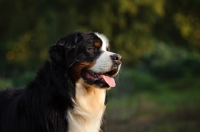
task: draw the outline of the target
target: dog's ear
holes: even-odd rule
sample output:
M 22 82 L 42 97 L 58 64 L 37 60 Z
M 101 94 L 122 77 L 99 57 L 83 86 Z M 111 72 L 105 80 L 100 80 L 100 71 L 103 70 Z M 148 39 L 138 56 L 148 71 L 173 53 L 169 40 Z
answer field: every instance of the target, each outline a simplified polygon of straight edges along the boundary
M 72 66 L 75 62 L 76 60 L 76 56 L 78 49 L 79 43 L 78 39 L 79 41 L 79 35 L 80 37 L 81 33 L 77 32 L 75 33 L 74 33 L 62 38 L 58 41 L 52 46 L 51 46 L 49 51 L 50 57 L 52 61 L 59 64 L 60 65 L 64 65 L 68 68 Z

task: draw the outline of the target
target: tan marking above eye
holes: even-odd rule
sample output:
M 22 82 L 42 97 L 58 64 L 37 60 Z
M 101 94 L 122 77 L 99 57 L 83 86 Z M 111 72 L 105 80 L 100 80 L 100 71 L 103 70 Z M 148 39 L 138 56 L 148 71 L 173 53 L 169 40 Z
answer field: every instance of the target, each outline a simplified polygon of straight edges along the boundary
M 110 49 L 110 45 L 107 45 L 106 48 L 107 51 L 111 50 Z
M 101 45 L 101 43 L 97 41 L 94 43 L 94 46 L 99 48 Z

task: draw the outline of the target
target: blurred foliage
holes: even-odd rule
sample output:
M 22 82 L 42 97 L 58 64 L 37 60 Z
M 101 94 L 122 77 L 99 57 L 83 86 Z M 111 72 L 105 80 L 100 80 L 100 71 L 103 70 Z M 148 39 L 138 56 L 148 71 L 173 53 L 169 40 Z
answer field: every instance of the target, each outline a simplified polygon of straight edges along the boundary
M 72 0 L 74 1 L 64 0 L 57 1 L 49 0 L 19 0 L 15 1 L 7 0 L 0 0 L 0 84 L 0 89 L 7 87 L 15 87 L 19 88 L 23 87 L 34 78 L 36 71 L 48 58 L 48 50 L 49 46 L 55 43 L 59 38 L 75 31 L 96 31 L 105 34 L 110 40 L 112 51 L 120 53 L 123 57 L 123 67 L 116 79 L 117 87 L 109 93 L 111 98 L 108 103 L 108 119 L 107 126 L 109 131 L 144 132 L 155 132 L 159 131 L 166 132 L 175 132 L 179 131 L 184 132 L 194 132 L 199 131 L 200 117 L 199 113 L 200 107 L 200 98 L 199 94 L 200 80 L 200 6 L 200 0 L 95 0 Z
M 159 77 L 159 80 L 170 80 L 178 78 L 183 76 L 186 74 L 192 74 L 195 76 L 200 76 L 200 68 L 199 70 L 200 64 L 200 58 L 199 54 L 186 50 L 188 49 L 181 48 L 176 46 L 163 43 L 157 43 L 153 46 L 152 50 L 144 54 L 143 55 L 141 58 L 140 63 L 137 64 L 138 69 L 145 70 L 150 72 L 155 75 Z
M 13 79 L 13 85 L 18 88 L 25 88 L 26 85 L 33 80 L 36 75 L 35 71 L 33 72 L 28 71 L 27 73 L 27 71 L 25 72 L 19 76 L 14 78 Z
M 6 79 L 0 78 L 0 90 L 2 90 L 8 87 L 13 87 L 13 83 L 11 79 Z
M 199 54 L 200 46 L 199 42 L 200 38 L 200 19 L 199 14 L 200 10 L 199 6 L 200 4 L 199 0 L 147 0 L 99 0 L 95 1 L 89 0 L 76 0 L 72 1 L 66 0 L 57 1 L 47 0 L 36 1 L 30 0 L 20 0 L 16 1 L 6 0 L 1 0 L 0 3 L 0 47 L 0 58 L 1 62 L 0 69 L 0 73 L 2 77 L 18 76 L 23 70 L 36 70 L 48 57 L 48 47 L 57 41 L 61 37 L 75 31 L 97 31 L 105 34 L 110 39 L 110 43 L 114 51 L 118 52 L 123 56 L 124 64 L 130 67 L 135 66 L 144 54 L 154 49 L 157 42 L 164 42 L 165 45 L 176 45 L 184 49 L 190 50 Z M 172 55 L 166 52 L 166 56 L 171 57 Z

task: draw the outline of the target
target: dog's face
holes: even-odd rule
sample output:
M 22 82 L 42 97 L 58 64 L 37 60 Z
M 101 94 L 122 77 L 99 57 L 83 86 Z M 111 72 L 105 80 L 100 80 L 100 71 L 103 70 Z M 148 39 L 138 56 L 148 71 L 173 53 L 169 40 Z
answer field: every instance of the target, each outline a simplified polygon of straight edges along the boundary
M 120 68 L 121 64 L 121 61 L 122 57 L 118 54 L 108 51 L 110 50 L 110 46 L 109 45 L 108 40 L 104 35 L 97 33 L 90 32 L 88 33 L 83 33 L 77 32 L 59 40 L 55 45 L 51 47 L 50 52 L 51 57 L 52 61 L 58 63 L 56 64 L 62 65 L 66 67 L 66 70 L 72 79 L 72 80 L 76 82 L 81 79 L 88 85 L 91 85 L 98 88 L 106 88 L 113 87 L 115 86 L 115 82 L 113 78 L 118 72 Z

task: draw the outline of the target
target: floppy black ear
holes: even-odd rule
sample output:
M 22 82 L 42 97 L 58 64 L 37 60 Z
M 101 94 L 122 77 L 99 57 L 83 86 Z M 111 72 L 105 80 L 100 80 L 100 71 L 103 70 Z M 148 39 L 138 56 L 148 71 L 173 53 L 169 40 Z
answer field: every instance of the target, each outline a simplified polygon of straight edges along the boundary
M 72 66 L 75 63 L 76 59 L 76 52 L 77 54 L 79 44 L 78 39 L 80 35 L 80 34 L 81 33 L 77 32 L 75 33 L 74 33 L 62 38 L 58 41 L 52 46 L 51 46 L 49 51 L 50 57 L 52 61 L 59 64 L 60 65 L 64 65 L 68 68 Z

